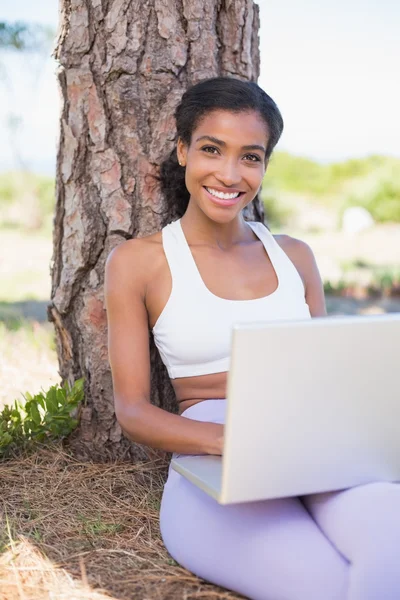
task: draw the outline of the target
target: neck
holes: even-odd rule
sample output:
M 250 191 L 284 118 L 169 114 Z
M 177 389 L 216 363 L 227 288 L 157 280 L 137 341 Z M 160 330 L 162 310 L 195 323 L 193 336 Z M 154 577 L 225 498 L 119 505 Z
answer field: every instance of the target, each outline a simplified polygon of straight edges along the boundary
M 203 244 L 227 250 L 231 247 L 237 244 L 253 240 L 254 236 L 252 231 L 246 223 L 243 216 L 242 211 L 230 221 L 226 222 L 221 222 L 215 221 L 210 218 L 193 203 L 190 200 L 187 210 L 181 219 L 181 223 L 187 237 L 192 244 Z

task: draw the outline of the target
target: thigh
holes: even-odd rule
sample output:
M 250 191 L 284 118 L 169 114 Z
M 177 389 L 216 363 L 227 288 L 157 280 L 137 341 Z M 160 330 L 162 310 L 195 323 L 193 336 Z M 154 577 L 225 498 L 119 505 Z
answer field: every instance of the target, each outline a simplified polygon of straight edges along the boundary
M 355 555 L 366 552 L 369 547 L 383 547 L 393 540 L 397 547 L 400 542 L 400 484 L 383 482 L 378 482 L 351 488 L 344 491 L 310 495 L 302 498 L 305 506 L 322 530 L 348 560 L 353 560 Z
M 343 600 L 347 584 L 348 564 L 321 532 L 300 501 L 294 498 L 222 506 L 176 472 L 171 471 L 163 495 L 160 517 L 160 527 L 165 546 L 177 562 L 201 578 L 240 593 L 254 600 Z

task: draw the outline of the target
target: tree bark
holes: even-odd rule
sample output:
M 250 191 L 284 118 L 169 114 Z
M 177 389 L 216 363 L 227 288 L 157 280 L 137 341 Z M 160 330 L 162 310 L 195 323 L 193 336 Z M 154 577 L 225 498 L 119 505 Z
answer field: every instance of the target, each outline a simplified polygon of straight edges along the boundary
M 173 217 L 173 208 L 165 205 L 158 189 L 148 175 L 155 175 L 159 164 L 175 143 L 173 112 L 187 86 L 212 76 L 229 75 L 248 80 L 256 80 L 259 74 L 259 53 L 258 44 L 259 10 L 253 0 L 61 0 L 59 36 L 55 55 L 59 62 L 58 77 L 62 99 L 57 167 L 57 202 L 54 222 L 51 302 L 48 310 L 49 318 L 55 326 L 61 378 L 71 381 L 84 376 L 86 399 L 80 415 L 80 426 L 70 442 L 80 456 L 103 459 L 127 456 L 137 460 L 148 456 L 148 452 L 124 438 L 114 415 L 112 383 L 107 353 L 107 333 L 103 289 L 105 261 L 112 248 L 129 238 L 147 235 L 161 229 Z M 150 338 L 152 352 L 152 402 L 164 408 L 175 411 L 175 398 L 165 370 Z M 247 218 L 263 220 L 263 207 L 259 201 L 249 208 Z

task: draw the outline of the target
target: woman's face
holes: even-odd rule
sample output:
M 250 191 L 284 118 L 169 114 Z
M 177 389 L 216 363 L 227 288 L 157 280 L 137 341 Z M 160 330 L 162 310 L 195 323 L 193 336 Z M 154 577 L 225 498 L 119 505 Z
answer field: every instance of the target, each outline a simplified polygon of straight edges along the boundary
M 265 154 L 269 134 L 265 123 L 257 112 L 253 111 L 236 113 L 224 110 L 214 110 L 206 115 L 193 132 L 191 142 L 189 147 L 178 139 L 178 160 L 186 167 L 185 179 L 187 188 L 190 194 L 190 202 L 194 202 L 210 219 L 222 223 L 232 221 L 243 208 L 253 200 L 260 188 L 267 164 Z

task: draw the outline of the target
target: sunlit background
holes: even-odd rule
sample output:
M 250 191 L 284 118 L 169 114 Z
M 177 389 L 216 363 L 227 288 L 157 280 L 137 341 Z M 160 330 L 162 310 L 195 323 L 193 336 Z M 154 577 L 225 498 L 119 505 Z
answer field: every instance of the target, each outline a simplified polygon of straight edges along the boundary
M 263 189 L 267 220 L 273 232 L 284 231 L 306 240 L 313 247 L 324 280 L 329 313 L 375 313 L 400 310 L 400 120 L 397 113 L 400 102 L 400 80 L 398 76 L 400 4 L 390 0 L 337 0 L 333 3 L 322 3 L 315 0 L 260 0 L 261 24 L 260 36 L 261 64 L 260 85 L 275 99 L 284 116 L 285 130 L 267 173 Z M 25 391 L 34 392 L 59 380 L 51 326 L 46 323 L 46 305 L 50 296 L 51 227 L 54 204 L 54 177 L 60 104 L 55 74 L 57 65 L 51 57 L 58 17 L 58 3 L 54 0 L 42 0 L 38 3 L 21 0 L 2 0 L 0 6 L 0 24 L 23 22 L 34 29 L 40 48 L 19 50 L 12 46 L 0 27 L 0 281 L 0 403 L 11 401 Z

